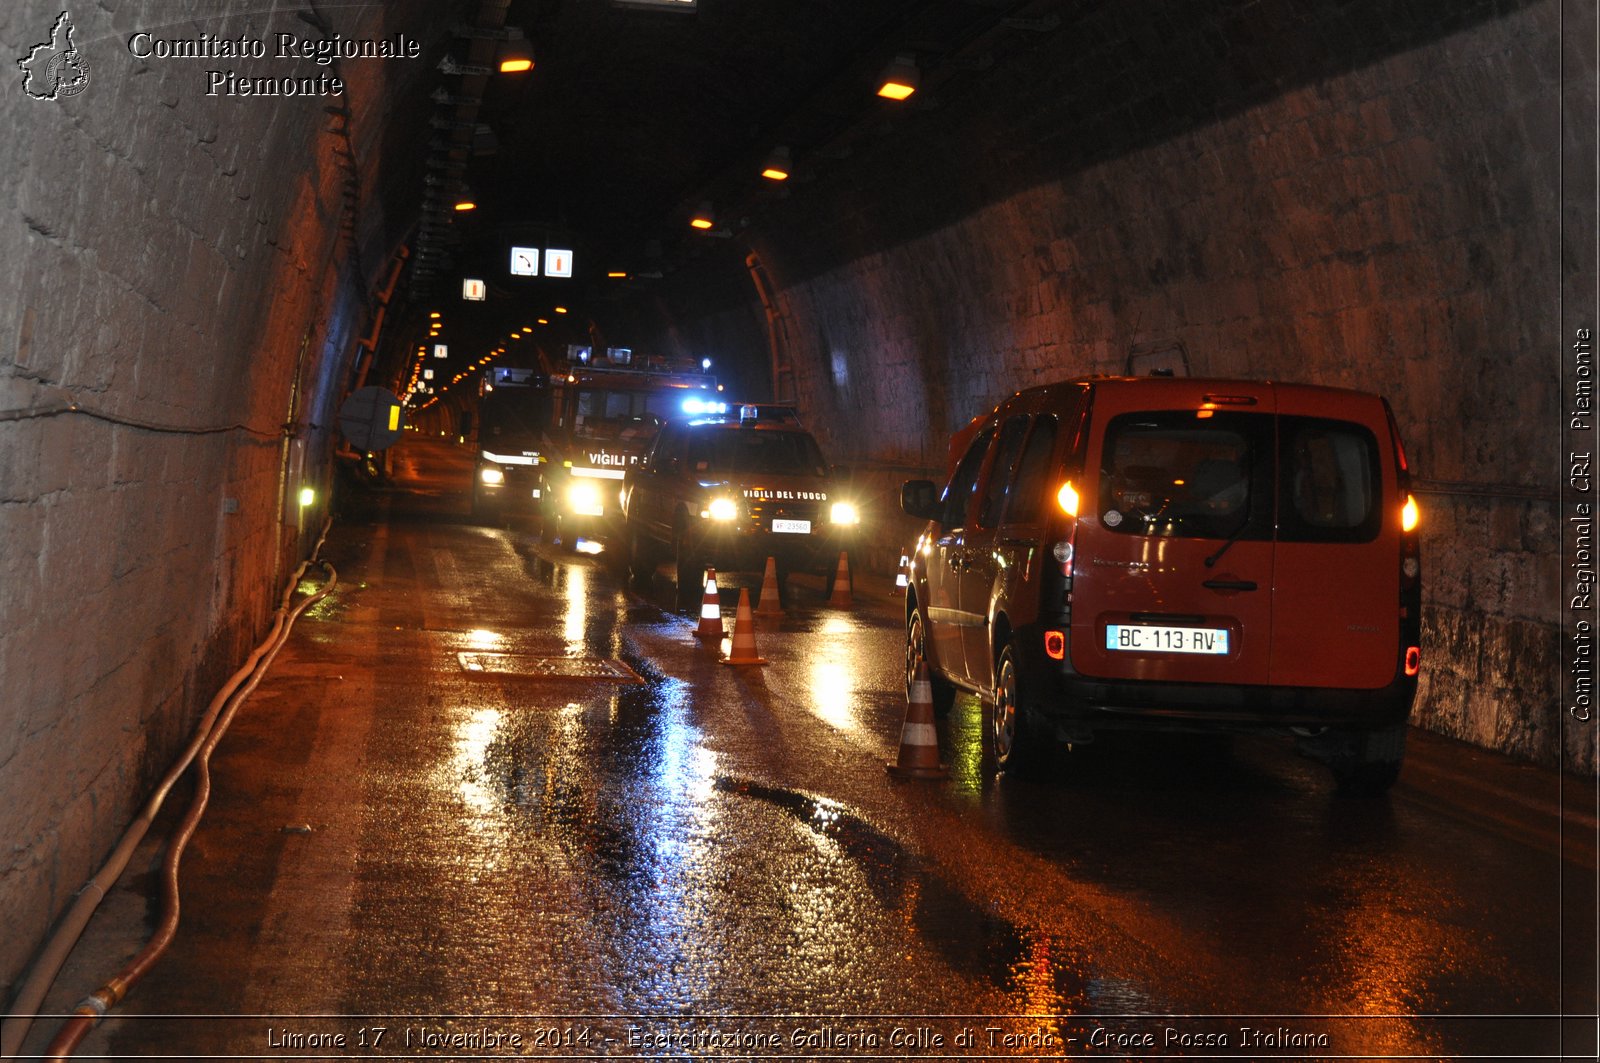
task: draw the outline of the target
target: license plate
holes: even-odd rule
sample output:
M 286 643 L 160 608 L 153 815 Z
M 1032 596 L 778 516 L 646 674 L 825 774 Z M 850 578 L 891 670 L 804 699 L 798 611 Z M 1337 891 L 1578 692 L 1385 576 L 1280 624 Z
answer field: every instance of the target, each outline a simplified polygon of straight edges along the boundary
M 776 518 L 772 521 L 771 531 L 776 533 L 809 534 L 811 530 L 811 522 L 807 520 L 800 520 Z
M 1106 630 L 1106 650 L 1121 651 L 1226 655 L 1229 651 L 1229 631 L 1223 629 L 1171 626 L 1110 624 Z

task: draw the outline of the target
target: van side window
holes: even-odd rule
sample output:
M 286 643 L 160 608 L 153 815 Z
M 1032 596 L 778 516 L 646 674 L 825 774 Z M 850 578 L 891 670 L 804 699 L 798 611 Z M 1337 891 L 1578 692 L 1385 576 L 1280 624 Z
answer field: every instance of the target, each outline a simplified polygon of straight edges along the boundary
M 1017 468 L 1013 487 L 1010 492 L 1004 519 L 1006 523 L 1030 523 L 1038 520 L 1041 508 L 1046 498 L 1054 493 L 1049 478 L 1051 457 L 1054 452 L 1058 429 L 1056 416 L 1044 415 L 1037 418 Z
M 1377 536 L 1381 522 L 1381 477 L 1376 440 L 1371 430 L 1354 423 L 1307 417 L 1285 416 L 1280 419 L 1280 540 L 1304 542 L 1366 542 Z
M 1166 410 L 1119 415 L 1108 424 L 1102 451 L 1099 506 L 1102 523 L 1117 533 L 1190 538 L 1272 538 L 1273 419 L 1270 415 L 1215 411 L 1202 418 L 1193 411 Z
M 992 527 L 997 523 L 1007 490 L 1011 483 L 1011 472 L 1026 436 L 1029 418 L 1024 413 L 1007 418 L 1001 430 L 994 459 L 983 487 L 975 523 L 980 527 Z
M 971 498 L 985 454 L 994 435 L 994 426 L 990 425 L 975 437 L 960 461 L 943 495 L 944 515 L 941 523 L 947 526 L 957 526 L 964 523 Z

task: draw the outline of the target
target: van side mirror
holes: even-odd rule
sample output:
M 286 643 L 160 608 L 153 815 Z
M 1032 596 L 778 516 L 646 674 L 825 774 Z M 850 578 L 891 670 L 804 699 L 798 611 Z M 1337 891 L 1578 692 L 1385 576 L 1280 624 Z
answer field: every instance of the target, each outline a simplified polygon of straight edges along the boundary
M 939 503 L 937 486 L 931 480 L 910 480 L 903 484 L 901 492 L 901 509 L 909 515 L 926 520 L 940 520 L 943 516 L 943 508 Z

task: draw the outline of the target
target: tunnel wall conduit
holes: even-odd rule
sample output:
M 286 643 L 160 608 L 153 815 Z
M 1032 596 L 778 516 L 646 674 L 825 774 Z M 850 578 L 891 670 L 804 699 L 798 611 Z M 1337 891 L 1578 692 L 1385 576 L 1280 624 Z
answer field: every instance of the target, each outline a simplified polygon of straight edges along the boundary
M 191 765 L 198 762 L 198 783 L 190 808 L 170 843 L 162 876 L 164 911 L 161 923 L 145 948 L 126 967 L 87 1000 L 51 1044 L 49 1055 L 68 1054 L 106 1010 L 117 1003 L 165 950 L 176 930 L 178 867 L 184 849 L 206 807 L 209 795 L 209 758 L 240 708 L 264 677 L 300 615 L 337 585 L 337 573 L 325 562 L 315 561 L 332 522 L 325 523 L 310 559 L 300 564 L 286 584 L 270 633 L 214 696 L 187 746 L 162 779 L 97 874 L 87 882 L 36 958 L 0 1030 L 0 1057 L 19 1056 L 36 1012 L 100 902 L 119 878 L 174 786 Z M 303 574 L 314 561 L 326 568 L 329 577 L 322 587 L 290 608 L 290 599 Z

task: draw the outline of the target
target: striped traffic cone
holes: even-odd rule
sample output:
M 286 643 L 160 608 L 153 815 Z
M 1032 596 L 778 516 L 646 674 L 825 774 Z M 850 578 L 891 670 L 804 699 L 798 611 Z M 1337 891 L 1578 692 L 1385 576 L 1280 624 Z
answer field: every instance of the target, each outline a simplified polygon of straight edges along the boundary
M 828 605 L 835 608 L 850 608 L 853 603 L 851 589 L 847 552 L 841 550 L 832 593 Z
M 930 682 L 925 664 L 919 664 L 915 678 L 910 685 L 908 706 L 902 729 L 897 763 L 886 765 L 886 770 L 897 777 L 930 779 L 946 777 L 949 770 L 940 764 Z
M 695 633 L 697 638 L 719 641 L 725 636 L 720 614 L 720 603 L 714 568 L 707 568 L 706 578 L 699 623 Z
M 896 577 L 894 592 L 897 596 L 904 595 L 908 586 L 908 576 L 910 564 L 909 556 L 903 552 L 900 559 Z
M 741 588 L 736 614 L 734 631 L 729 654 L 720 662 L 727 665 L 763 665 L 768 662 L 758 654 L 754 634 L 754 622 L 749 601 L 748 588 Z
M 781 616 L 783 612 L 779 596 L 775 557 L 768 557 L 755 615 L 766 617 Z

